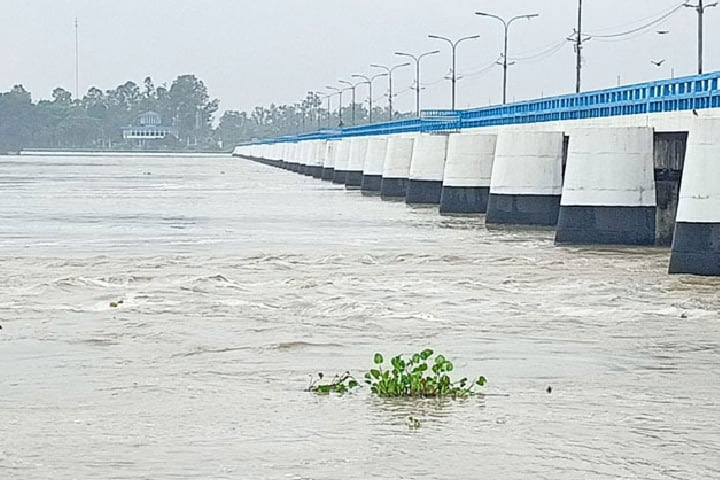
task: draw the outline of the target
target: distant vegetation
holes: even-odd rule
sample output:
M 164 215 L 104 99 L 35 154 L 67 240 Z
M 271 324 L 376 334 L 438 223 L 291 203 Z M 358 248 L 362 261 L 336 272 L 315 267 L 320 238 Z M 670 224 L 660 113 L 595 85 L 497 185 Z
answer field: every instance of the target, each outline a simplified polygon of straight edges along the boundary
M 178 76 L 169 88 L 165 86 L 155 86 L 149 76 L 141 87 L 130 80 L 111 90 L 105 91 L 91 87 L 82 99 L 73 99 L 71 93 L 59 87 L 52 91 L 52 100 L 43 100 L 33 103 L 30 92 L 26 91 L 22 85 L 16 85 L 8 92 L 0 93 L 0 151 L 16 151 L 26 148 L 123 148 L 122 128 L 134 124 L 140 114 L 153 110 L 162 116 L 165 123 L 173 125 L 178 131 L 178 137 L 161 140 L 165 145 L 156 148 L 178 149 L 187 146 L 190 139 L 202 148 L 210 147 L 214 144 L 211 123 L 218 106 L 219 100 L 209 98 L 207 87 L 193 75 Z
M 289 135 L 340 125 L 340 117 L 335 113 L 328 118 L 322 99 L 312 92 L 300 103 L 293 105 L 273 105 L 255 108 L 250 112 L 228 110 L 217 120 L 217 126 L 213 128 L 219 100 L 210 98 L 206 85 L 194 75 L 183 75 L 176 78 L 169 87 L 165 85 L 156 86 L 149 76 L 141 85 L 128 81 L 111 90 L 104 91 L 94 87 L 90 88 L 81 99 L 73 98 L 71 92 L 59 87 L 52 92 L 52 99 L 33 102 L 31 95 L 20 83 L 7 92 L 0 92 L 0 152 L 13 152 L 31 148 L 72 149 L 129 149 L 133 146 L 122 139 L 122 129 L 136 122 L 139 115 L 152 110 L 162 116 L 164 124 L 178 130 L 178 136 L 150 142 L 149 148 L 167 150 L 227 150 L 239 143 L 253 139 Z M 357 124 L 368 123 L 370 111 L 358 103 L 355 114 Z M 387 109 L 375 107 L 373 111 L 373 121 L 387 120 Z M 352 124 L 352 107 L 346 106 L 343 110 L 343 124 Z

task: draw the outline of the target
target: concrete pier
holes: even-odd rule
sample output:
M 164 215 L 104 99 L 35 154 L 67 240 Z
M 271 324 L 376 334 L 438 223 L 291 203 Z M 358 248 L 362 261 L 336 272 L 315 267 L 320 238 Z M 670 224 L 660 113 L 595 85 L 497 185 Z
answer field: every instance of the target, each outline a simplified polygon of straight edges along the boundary
M 309 143 L 306 160 L 305 175 L 315 178 L 320 178 L 322 175 L 325 151 L 325 145 L 326 141 L 320 140 L 313 140 L 307 143 Z
M 337 148 L 337 151 L 335 159 L 335 168 L 333 178 L 333 184 L 345 184 L 347 177 L 350 155 L 350 145 L 351 139 L 347 138 L 339 141 L 340 142 Z
M 367 155 L 368 143 L 368 139 L 364 137 L 360 138 L 352 138 L 350 145 L 350 150 L 347 174 L 345 184 L 347 189 L 360 189 L 362 181 L 364 164 Z
M 388 137 L 377 137 L 368 139 L 367 152 L 363 170 L 363 175 L 361 185 L 361 191 L 366 194 L 379 194 L 381 190 L 383 169 L 388 147 Z
M 406 196 L 415 141 L 415 137 L 411 136 L 393 136 L 388 139 L 388 148 L 386 157 L 383 168 L 383 176 L 381 184 L 381 198 L 384 200 L 404 200 Z
M 298 144 L 299 148 L 298 155 L 297 159 L 299 163 L 297 173 L 303 175 L 307 175 L 306 169 L 308 164 L 308 160 L 311 156 L 312 144 L 310 140 L 305 140 Z
M 321 177 L 322 180 L 327 181 L 332 181 L 334 174 L 335 159 L 336 157 L 339 141 L 335 140 L 331 140 L 327 142 L 325 158 L 323 166 L 323 171 Z
M 562 191 L 562 169 L 565 138 L 562 132 L 503 131 L 498 136 L 492 173 L 486 220 L 486 224 L 507 224 L 553 226 L 557 223 Z
M 445 161 L 447 153 L 448 139 L 448 134 L 423 134 L 418 137 L 413 152 L 406 198 L 406 204 L 439 204 L 441 199 Z
M 566 172 L 556 237 L 556 243 L 587 244 L 653 245 L 655 241 L 656 201 L 653 149 L 654 141 L 653 130 L 648 128 L 606 128 L 574 132 L 570 139 Z
M 290 144 L 286 160 L 287 164 L 287 170 L 294 172 L 297 172 L 299 168 L 299 162 L 298 158 L 300 153 L 300 142 L 294 142 Z
M 440 214 L 486 214 L 489 197 L 492 167 L 494 161 L 497 135 L 467 134 L 453 134 L 449 136 L 447 156 L 444 173 L 440 209 Z
M 720 129 L 720 119 L 697 121 L 692 127 L 689 134 L 676 221 L 669 268 L 670 274 L 690 274 L 710 276 L 720 276 L 720 145 L 718 133 Z

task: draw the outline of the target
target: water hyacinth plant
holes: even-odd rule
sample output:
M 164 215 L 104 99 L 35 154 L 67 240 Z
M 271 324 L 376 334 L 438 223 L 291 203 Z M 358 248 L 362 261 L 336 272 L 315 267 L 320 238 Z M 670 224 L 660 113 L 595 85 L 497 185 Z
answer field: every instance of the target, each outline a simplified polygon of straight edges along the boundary
M 372 393 L 384 397 L 436 397 L 447 396 L 455 398 L 467 397 L 476 394 L 473 390 L 475 386 L 482 387 L 488 382 L 482 375 L 470 383 L 466 377 L 453 382 L 448 374 L 453 371 L 454 365 L 443 355 L 439 354 L 433 357 L 434 351 L 430 349 L 426 349 L 421 352 L 405 357 L 399 355 L 394 357 L 390 360 L 391 368 L 383 369 L 384 358 L 379 352 L 374 355 L 374 363 L 376 367 L 365 374 L 365 383 L 370 386 Z
M 311 378 L 310 386 L 308 387 L 307 391 L 320 394 L 324 394 L 337 393 L 341 394 L 348 393 L 350 390 L 359 386 L 358 381 L 347 372 L 346 372 L 341 375 L 336 375 L 328 381 L 324 381 L 325 375 L 321 372 L 319 372 L 316 378 Z

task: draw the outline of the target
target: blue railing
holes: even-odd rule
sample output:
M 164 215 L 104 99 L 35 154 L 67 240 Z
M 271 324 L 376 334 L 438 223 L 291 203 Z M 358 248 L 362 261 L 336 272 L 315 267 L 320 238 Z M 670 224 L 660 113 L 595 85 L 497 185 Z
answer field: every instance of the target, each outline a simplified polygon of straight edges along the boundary
M 396 133 L 445 131 L 494 126 L 583 119 L 713 108 L 720 108 L 720 71 L 708 74 L 671 79 L 554 97 L 517 102 L 510 104 L 463 110 L 423 110 L 419 119 L 415 119 L 371 124 L 334 130 L 323 130 L 302 135 L 257 141 L 249 144 L 286 142 L 308 139 L 332 139 L 361 136 L 386 135 Z

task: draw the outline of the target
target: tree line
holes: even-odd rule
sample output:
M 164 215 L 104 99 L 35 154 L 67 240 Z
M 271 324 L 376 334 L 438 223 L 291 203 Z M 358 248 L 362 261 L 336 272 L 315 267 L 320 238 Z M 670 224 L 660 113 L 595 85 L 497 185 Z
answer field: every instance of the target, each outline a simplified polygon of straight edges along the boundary
M 135 148 L 132 142 L 123 140 L 122 129 L 136 123 L 139 116 L 150 110 L 162 115 L 163 123 L 177 131 L 177 137 L 171 137 L 146 143 L 145 148 L 168 150 L 228 150 L 237 144 L 254 139 L 292 135 L 327 128 L 352 125 L 353 106 L 344 106 L 342 116 L 336 111 L 329 115 L 320 97 L 312 92 L 299 104 L 259 106 L 247 112 L 228 109 L 217 121 L 217 126 L 213 127 L 220 100 L 210 98 L 207 86 L 194 75 L 180 75 L 169 85 L 155 85 L 151 77 L 146 77 L 141 85 L 129 80 L 113 89 L 104 91 L 96 87 L 90 88 L 82 98 L 73 98 L 72 93 L 58 86 L 52 93 L 52 98 L 34 102 L 31 94 L 19 83 L 7 92 L 0 92 L 0 152 L 15 152 L 30 148 L 119 150 Z M 364 104 L 355 104 L 355 124 L 364 124 L 370 122 L 370 112 Z M 388 120 L 387 108 L 373 107 L 372 121 Z M 396 114 L 395 119 L 407 116 Z

